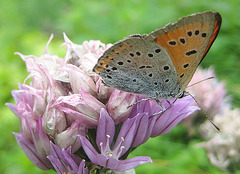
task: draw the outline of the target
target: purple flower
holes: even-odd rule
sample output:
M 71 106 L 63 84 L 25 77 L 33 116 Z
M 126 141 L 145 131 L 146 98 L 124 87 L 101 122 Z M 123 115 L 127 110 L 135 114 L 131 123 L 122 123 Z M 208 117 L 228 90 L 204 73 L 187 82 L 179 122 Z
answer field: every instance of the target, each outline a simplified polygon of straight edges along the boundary
M 68 150 L 62 149 L 62 150 L 51 142 L 51 144 L 50 155 L 47 157 L 51 162 L 58 174 L 87 174 L 88 172 L 88 168 L 85 168 L 85 160 L 81 160 L 80 157 L 71 153 L 71 148 L 66 149 Z
M 95 164 L 118 171 L 125 171 L 134 168 L 139 165 L 147 162 L 151 162 L 150 157 L 137 157 L 129 159 L 119 160 L 123 155 L 127 156 L 126 151 L 128 154 L 131 147 L 137 147 L 147 141 L 151 137 L 159 136 L 168 132 L 177 125 L 180 121 L 199 109 L 199 108 L 195 106 L 191 106 L 194 102 L 190 96 L 178 100 L 171 106 L 166 102 L 162 102 L 165 107 L 168 108 L 166 111 L 158 115 L 152 117 L 153 114 L 161 111 L 162 109 L 156 102 L 152 100 L 144 101 L 134 106 L 130 118 L 124 121 L 118 134 L 117 139 L 113 142 L 113 138 L 115 134 L 115 123 L 106 111 L 107 110 L 102 109 L 100 113 L 100 118 L 98 123 L 96 141 L 100 155 L 87 138 L 83 136 L 80 136 L 83 148 L 89 159 Z M 138 97 L 138 99 L 142 99 L 142 97 Z
M 131 117 L 138 117 L 138 127 L 132 146 L 136 147 L 146 142 L 150 137 L 154 137 L 159 136 L 165 134 L 175 127 L 178 123 L 190 115 L 197 110 L 199 110 L 199 107 L 193 106 L 191 105 L 194 103 L 193 99 L 189 96 L 185 97 L 177 100 L 176 102 L 171 105 L 167 102 L 166 101 L 162 101 L 163 106 L 168 109 L 166 111 L 158 115 L 152 117 L 153 114 L 158 113 L 163 109 L 153 100 L 144 101 L 140 103 L 137 105 L 135 105 L 130 116 Z M 170 102 L 172 102 L 176 99 L 172 99 L 174 100 L 170 100 Z M 138 98 L 142 100 L 142 97 Z
M 34 121 L 24 120 L 26 125 L 26 128 L 28 128 L 29 133 L 27 136 L 22 133 L 12 133 L 14 134 L 19 145 L 25 153 L 27 156 L 33 163 L 34 164 L 41 169 L 46 170 L 51 169 L 52 167 L 51 163 L 47 160 L 46 156 L 50 153 L 49 148 L 50 150 L 50 139 L 48 135 L 43 131 L 41 118 L 38 119 Z M 29 125 L 35 124 L 34 128 Z
M 112 148 L 110 148 L 112 143 L 115 132 L 115 126 L 114 122 L 107 112 L 103 108 L 100 114 L 100 118 L 98 124 L 96 143 L 101 153 L 99 154 L 86 137 L 80 135 L 81 143 L 82 141 L 82 146 L 85 152 L 93 163 L 116 171 L 125 171 L 136 167 L 141 164 L 145 163 L 152 162 L 151 158 L 142 156 L 136 157 L 129 159 L 119 160 L 120 157 L 131 147 L 136 129 L 136 118 L 129 119 L 124 122 L 121 129 L 117 139 Z

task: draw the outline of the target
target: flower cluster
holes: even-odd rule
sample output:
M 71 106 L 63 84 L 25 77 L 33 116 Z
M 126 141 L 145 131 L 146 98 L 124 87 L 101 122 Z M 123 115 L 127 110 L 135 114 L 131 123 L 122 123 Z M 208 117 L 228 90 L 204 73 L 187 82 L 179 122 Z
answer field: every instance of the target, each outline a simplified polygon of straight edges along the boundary
M 31 55 L 27 56 L 17 53 L 25 61 L 27 69 L 30 73 L 23 84 L 19 84 L 19 90 L 13 90 L 12 94 L 15 100 L 16 105 L 9 103 L 7 105 L 20 120 L 21 131 L 14 134 L 19 145 L 28 157 L 35 165 L 41 169 L 46 170 L 54 168 L 59 173 L 75 173 L 79 174 L 91 172 L 95 170 L 103 173 L 109 170 L 122 172 L 130 170 L 143 163 L 152 162 L 151 158 L 141 156 L 127 159 L 128 154 L 134 149 L 145 142 L 151 137 L 155 137 L 167 133 L 183 119 L 200 108 L 191 105 L 194 103 L 191 97 L 185 97 L 178 100 L 172 105 L 165 101 L 161 101 L 164 106 L 167 110 L 160 115 L 152 116 L 155 113 L 159 112 L 163 109 L 153 100 L 144 101 L 131 107 L 127 107 L 146 97 L 121 91 L 105 86 L 99 76 L 92 72 L 92 69 L 103 52 L 111 46 L 110 44 L 106 45 L 98 41 L 86 41 L 81 45 L 77 45 L 71 42 L 64 33 L 66 55 L 64 59 L 49 53 L 48 47 L 53 35 L 50 39 L 42 56 L 38 57 Z M 25 84 L 28 79 L 32 79 L 29 85 Z
M 210 159 L 211 163 L 221 169 L 229 172 L 232 173 L 232 172 L 240 169 L 239 165 L 240 157 L 240 147 L 238 143 L 239 143 L 240 139 L 240 111 L 239 109 L 236 109 L 232 110 L 226 110 L 224 113 L 216 115 L 213 120 L 215 124 L 217 124 L 222 130 L 221 134 L 209 127 L 211 126 L 209 123 L 205 123 L 201 125 L 201 131 L 205 133 L 205 135 L 209 139 L 199 145 L 207 150 L 209 159 Z
M 184 122 L 184 126 L 188 128 L 189 132 L 192 132 L 197 129 L 198 133 L 206 140 L 198 145 L 206 149 L 209 158 L 211 163 L 220 169 L 231 173 L 239 169 L 240 153 L 240 146 L 237 144 L 240 140 L 240 109 L 231 110 L 231 97 L 227 96 L 227 91 L 224 86 L 225 86 L 224 82 L 220 82 L 216 78 L 206 81 L 204 81 L 189 88 L 189 92 L 194 95 L 196 100 L 206 113 L 209 118 L 213 120 L 213 123 L 217 125 L 221 130 L 221 132 L 216 131 L 209 121 L 205 121 L 200 124 L 199 117 L 195 116 L 200 112 L 195 112 L 192 117 L 188 117 Z M 215 74 L 213 68 L 211 68 L 204 70 L 199 68 L 194 75 L 190 85 L 211 77 L 215 77 Z

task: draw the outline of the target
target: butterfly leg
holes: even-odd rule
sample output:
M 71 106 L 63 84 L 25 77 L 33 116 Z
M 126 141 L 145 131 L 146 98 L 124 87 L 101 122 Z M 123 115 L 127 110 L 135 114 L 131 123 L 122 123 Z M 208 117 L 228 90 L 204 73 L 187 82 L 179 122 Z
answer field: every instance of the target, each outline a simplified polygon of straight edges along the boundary
M 128 106 L 127 108 L 129 108 L 141 102 L 151 100 L 154 98 L 144 98 L 146 99 L 142 99 Z
M 169 100 L 165 100 L 170 104 L 168 105 L 172 106 L 172 104 Z
M 149 117 L 151 117 L 161 114 L 166 111 L 166 109 L 161 102 L 157 99 L 154 100 L 161 106 L 162 109 L 163 110 L 157 113 L 155 113 L 151 116 Z

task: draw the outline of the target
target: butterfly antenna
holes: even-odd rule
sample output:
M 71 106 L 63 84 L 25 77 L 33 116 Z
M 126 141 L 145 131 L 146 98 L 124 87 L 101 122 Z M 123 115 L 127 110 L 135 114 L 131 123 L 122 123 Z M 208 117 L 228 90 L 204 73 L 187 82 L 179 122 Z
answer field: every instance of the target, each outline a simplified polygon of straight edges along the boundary
M 175 101 L 174 99 L 173 104 L 177 101 L 178 98 L 175 98 Z
M 186 87 L 188 88 L 202 82 L 208 80 L 215 78 L 214 76 L 207 78 L 199 81 L 188 86 Z
M 210 122 L 220 133 L 221 131 L 221 129 L 213 123 L 213 121 L 209 118 L 205 112 L 201 107 L 200 105 L 194 97 L 188 92 L 186 92 L 187 94 L 191 96 L 198 106 L 201 108 L 202 112 Z M 206 79 L 205 78 L 205 80 L 206 80 Z

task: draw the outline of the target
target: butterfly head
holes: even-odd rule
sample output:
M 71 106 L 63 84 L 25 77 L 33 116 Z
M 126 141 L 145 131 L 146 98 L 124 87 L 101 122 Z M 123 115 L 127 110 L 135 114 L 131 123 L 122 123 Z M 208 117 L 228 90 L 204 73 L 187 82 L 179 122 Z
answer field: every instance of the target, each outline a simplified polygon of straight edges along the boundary
M 188 93 L 184 90 L 185 91 L 183 91 L 180 93 L 179 93 L 177 98 L 182 98 L 186 96 L 187 96 Z

